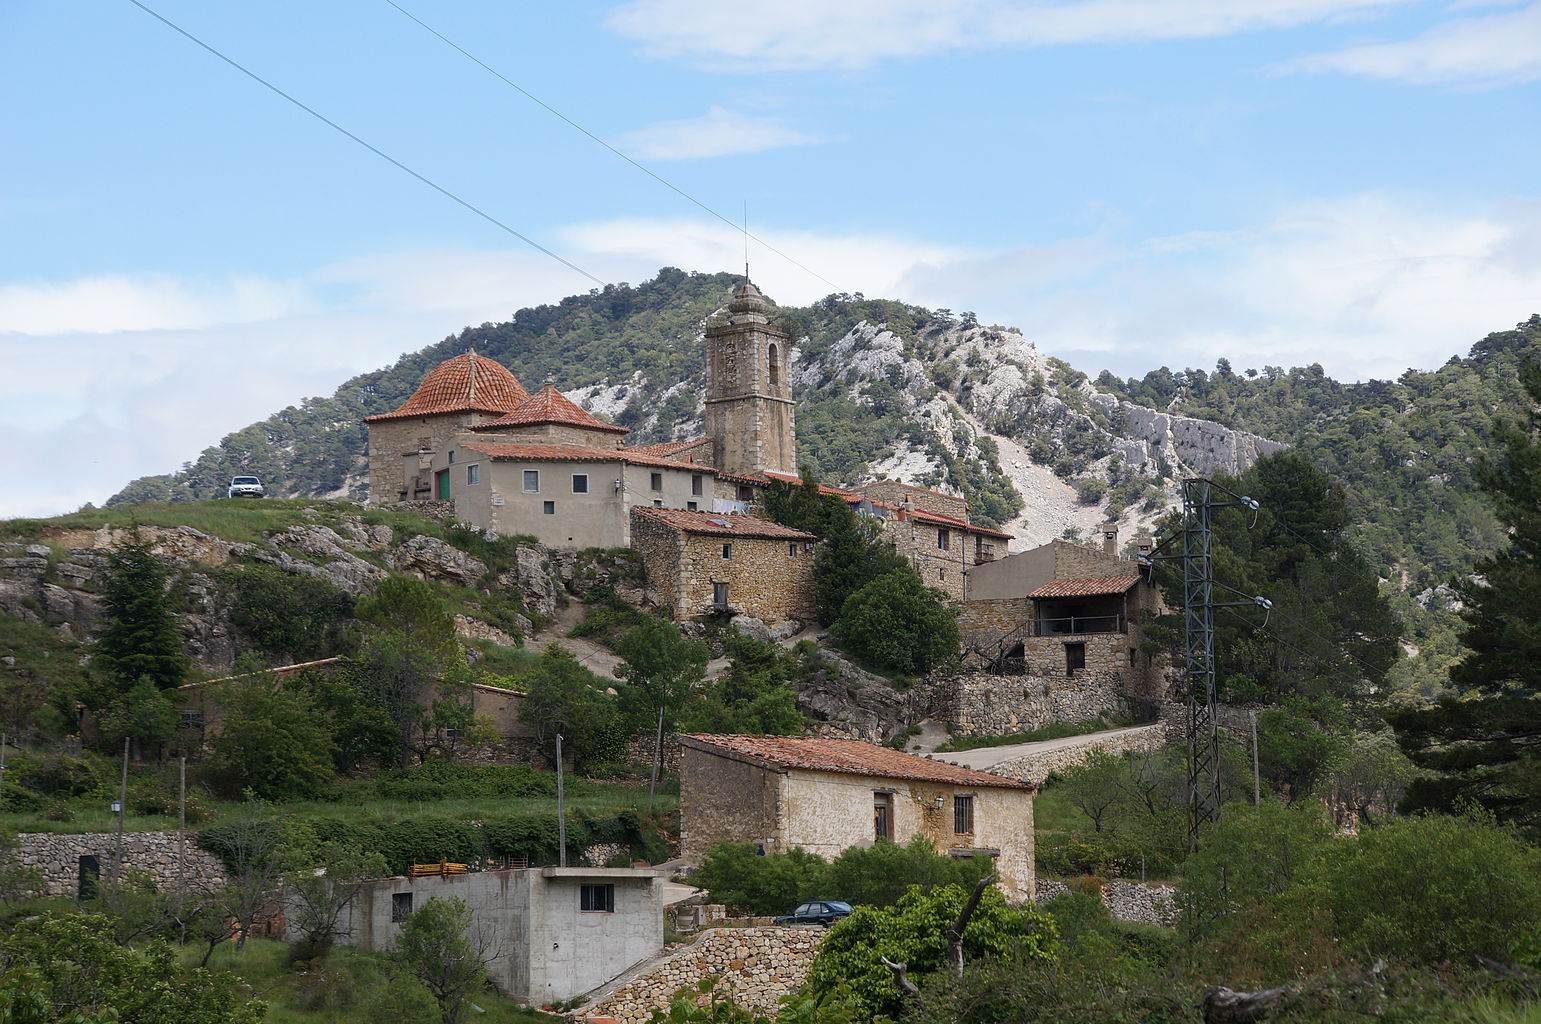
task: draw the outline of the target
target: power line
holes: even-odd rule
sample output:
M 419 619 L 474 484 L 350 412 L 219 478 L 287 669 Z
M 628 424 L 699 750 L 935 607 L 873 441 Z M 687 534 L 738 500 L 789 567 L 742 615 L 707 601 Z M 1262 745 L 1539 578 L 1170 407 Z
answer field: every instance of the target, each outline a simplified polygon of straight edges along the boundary
M 317 111 L 168 19 L 139 0 L 128 1 L 181 35 L 289 102 L 399 169 L 502 230 L 602 287 L 606 285 L 604 281 L 489 214 L 480 208 L 404 164 Z
M 407 10 L 393 0 L 385 0 L 388 4 L 435 37 L 574 129 L 611 152 L 713 217 L 758 243 L 771 252 L 838 291 L 843 291 L 839 286 L 758 236 L 748 232 L 746 227 L 735 223 L 589 130 L 513 81 Z

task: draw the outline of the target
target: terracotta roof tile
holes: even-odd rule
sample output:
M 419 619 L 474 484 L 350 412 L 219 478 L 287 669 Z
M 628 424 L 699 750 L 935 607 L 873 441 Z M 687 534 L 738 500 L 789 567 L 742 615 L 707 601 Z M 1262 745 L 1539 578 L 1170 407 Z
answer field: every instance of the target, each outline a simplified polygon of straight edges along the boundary
M 363 418 L 365 423 L 412 417 L 471 411 L 501 414 L 510 412 L 529 399 L 529 393 L 508 369 L 494 360 L 469 352 L 442 362 L 428 372 L 414 394 L 395 411 Z
M 861 485 L 861 487 L 883 485 L 899 486 L 908 489 L 936 495 L 966 504 L 965 499 L 960 495 L 950 494 L 896 480 L 886 480 L 874 481 Z
M 775 471 L 765 470 L 760 474 L 769 480 L 784 482 L 800 487 L 804 481 L 799 476 Z M 821 484 L 817 486 L 821 494 L 835 495 L 852 500 L 859 500 L 860 496 L 850 491 Z
M 631 515 L 651 518 L 688 533 L 803 541 L 815 541 L 815 535 L 793 529 L 766 519 L 747 515 L 634 506 Z
M 943 783 L 960 786 L 1035 789 L 1031 784 L 907 753 L 859 740 L 730 735 L 686 734 L 680 737 L 685 745 L 712 752 L 725 751 L 739 754 L 775 767 Z
M 630 433 L 629 429 L 600 420 L 568 399 L 552 385 L 547 385 L 512 411 L 498 419 L 471 425 L 473 431 L 494 431 L 511 427 L 558 424 L 621 434 Z
M 574 445 L 506 444 L 488 443 L 464 443 L 461 447 L 479 452 L 494 459 L 536 461 L 604 461 L 673 468 L 708 474 L 716 474 L 711 467 L 642 454 L 626 449 L 599 448 Z
M 979 533 L 1009 540 L 1013 539 L 1012 535 L 999 531 L 966 522 L 957 518 L 911 508 L 905 511 L 912 517 L 921 520 L 946 524 L 971 533 Z M 885 504 L 883 507 L 892 507 Z
M 1117 575 L 1103 577 L 1056 579 L 1038 588 L 1026 595 L 1031 598 L 1051 598 L 1110 595 L 1124 593 L 1140 581 L 1140 577 L 1136 575 Z
M 709 437 L 701 437 L 689 440 L 634 446 L 630 451 L 644 454 L 668 457 L 698 446 L 709 445 L 713 439 Z

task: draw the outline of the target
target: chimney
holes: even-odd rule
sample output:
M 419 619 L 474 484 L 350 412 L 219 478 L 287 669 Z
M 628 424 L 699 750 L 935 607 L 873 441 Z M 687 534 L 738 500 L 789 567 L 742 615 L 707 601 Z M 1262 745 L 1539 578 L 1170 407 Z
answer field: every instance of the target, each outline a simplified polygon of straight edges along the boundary
M 1107 556 L 1116 557 L 1118 553 L 1118 528 L 1115 522 L 1106 522 L 1101 527 L 1103 538 L 1103 551 Z

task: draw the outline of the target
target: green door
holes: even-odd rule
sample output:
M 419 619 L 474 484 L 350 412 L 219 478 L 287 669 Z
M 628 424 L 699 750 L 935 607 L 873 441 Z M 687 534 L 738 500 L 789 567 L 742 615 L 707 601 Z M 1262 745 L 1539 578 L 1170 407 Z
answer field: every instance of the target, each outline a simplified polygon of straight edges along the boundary
M 436 498 L 440 500 L 448 500 L 451 498 L 450 485 L 450 471 L 447 469 L 436 472 Z

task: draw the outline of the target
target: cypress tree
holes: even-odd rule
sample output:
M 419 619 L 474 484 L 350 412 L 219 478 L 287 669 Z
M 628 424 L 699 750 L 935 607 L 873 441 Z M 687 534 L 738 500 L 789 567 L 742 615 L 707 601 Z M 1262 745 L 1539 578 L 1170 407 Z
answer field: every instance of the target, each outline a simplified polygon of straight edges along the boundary
M 123 692 L 130 689 L 142 678 L 148 678 L 161 690 L 182 684 L 188 665 L 168 591 L 165 565 L 141 541 L 120 547 L 110 555 L 103 599 L 107 625 L 95 642 L 94 663 L 106 672 Z

